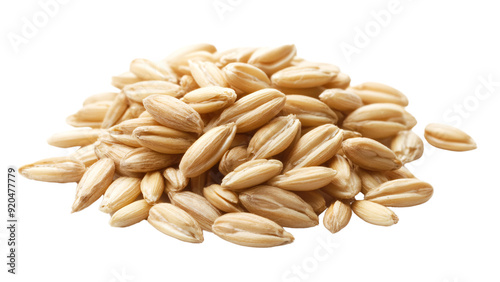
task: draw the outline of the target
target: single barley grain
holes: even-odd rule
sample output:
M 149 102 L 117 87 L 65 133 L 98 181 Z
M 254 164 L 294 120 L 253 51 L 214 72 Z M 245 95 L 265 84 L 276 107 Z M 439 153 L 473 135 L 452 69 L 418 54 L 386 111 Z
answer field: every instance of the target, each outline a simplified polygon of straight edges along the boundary
M 472 150 L 477 148 L 475 141 L 466 133 L 454 127 L 448 125 L 433 123 L 426 126 L 424 138 L 432 145 L 438 148 L 453 151 L 467 151 Z
M 213 229 L 214 233 L 223 239 L 235 244 L 251 247 L 271 247 L 278 246 L 290 243 L 294 241 L 294 237 L 279 225 L 272 221 L 263 217 L 251 213 L 241 212 L 236 213 L 229 213 L 220 217 L 214 222 Z

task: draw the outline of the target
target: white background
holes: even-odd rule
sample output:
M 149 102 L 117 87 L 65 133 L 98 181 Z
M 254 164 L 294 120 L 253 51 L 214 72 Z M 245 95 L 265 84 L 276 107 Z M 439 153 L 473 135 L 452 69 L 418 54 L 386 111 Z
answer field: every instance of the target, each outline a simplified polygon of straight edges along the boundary
M 418 177 L 433 184 L 436 193 L 428 203 L 412 208 L 394 209 L 401 220 L 397 225 L 387 228 L 370 225 L 353 215 L 349 226 L 334 236 L 321 225 L 308 229 L 288 229 L 297 238 L 293 244 L 269 249 L 255 249 L 232 245 L 205 231 L 205 243 L 189 244 L 167 237 L 144 222 L 125 229 L 113 228 L 108 225 L 108 216 L 97 210 L 96 204 L 79 213 L 70 214 L 75 188 L 75 184 L 52 184 L 18 179 L 19 229 L 18 276 L 7 275 L 5 264 L 7 231 L 3 226 L 1 231 L 2 281 L 195 281 L 409 281 L 444 282 L 499 281 L 500 250 L 498 161 L 500 157 L 499 144 L 500 43 L 498 33 L 500 18 L 494 1 L 395 1 L 396 10 L 387 8 L 391 0 L 363 1 L 253 1 L 248 0 L 162 1 L 73 1 L 58 5 L 58 10 L 19 46 L 14 46 L 9 39 L 14 34 L 21 36 L 25 18 L 31 22 L 44 11 L 36 0 L 22 1 L 3 1 L 0 8 L 1 64 L 2 179 L 4 184 L 8 165 L 19 166 L 45 157 L 66 155 L 73 150 L 48 147 L 45 141 L 52 133 L 71 128 L 63 120 L 79 109 L 84 98 L 91 94 L 111 90 L 110 77 L 127 70 L 129 62 L 135 58 L 161 59 L 178 47 L 199 42 L 214 43 L 220 50 L 241 46 L 273 46 L 292 43 L 296 44 L 299 56 L 312 60 L 334 63 L 351 76 L 353 84 L 369 81 L 386 83 L 403 91 L 410 99 L 409 109 L 420 122 L 414 129 L 421 137 L 426 123 L 441 122 L 457 126 L 470 134 L 478 143 L 478 150 L 460 153 L 437 150 L 427 145 L 425 157 L 410 168 Z M 6 216 L 6 188 L 1 196 L 1 218 Z M 348 43 L 357 52 L 349 57 L 340 49 Z M 376 22 L 374 14 L 389 13 L 382 25 Z M 488 78 L 497 84 L 488 91 L 481 83 Z M 355 40 L 368 29 L 370 34 L 364 43 Z M 218 11 L 213 4 L 232 5 L 225 11 Z

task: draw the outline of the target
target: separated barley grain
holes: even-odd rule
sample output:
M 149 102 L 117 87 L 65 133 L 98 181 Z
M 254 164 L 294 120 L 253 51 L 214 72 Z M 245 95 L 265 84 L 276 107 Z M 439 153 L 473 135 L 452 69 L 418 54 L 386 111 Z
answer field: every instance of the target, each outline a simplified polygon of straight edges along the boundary
M 426 126 L 424 136 L 429 143 L 435 147 L 447 150 L 454 151 L 467 151 L 472 150 L 477 148 L 475 141 L 466 133 L 454 127 L 448 125 L 433 123 Z

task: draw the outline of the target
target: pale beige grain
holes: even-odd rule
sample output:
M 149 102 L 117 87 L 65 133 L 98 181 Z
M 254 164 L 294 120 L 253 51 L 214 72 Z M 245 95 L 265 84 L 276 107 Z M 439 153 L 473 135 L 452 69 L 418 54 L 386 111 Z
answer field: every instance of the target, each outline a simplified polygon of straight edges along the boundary
M 287 115 L 289 116 L 276 117 L 267 124 L 261 127 L 253 136 L 248 145 L 248 155 L 251 159 L 268 158 L 279 154 L 287 149 L 292 143 L 300 131 L 301 125 L 300 120 L 294 115 Z
M 399 220 L 396 214 L 385 206 L 366 200 L 361 200 L 357 201 L 354 201 L 351 205 L 352 210 L 358 217 L 367 222 L 375 225 L 386 226 L 390 226 L 396 224 Z
M 390 146 L 391 150 L 395 153 L 399 160 L 404 164 L 411 162 L 420 158 L 423 154 L 424 150 L 424 146 L 423 142 L 417 134 L 412 131 L 400 131 L 392 140 Z
M 200 134 L 203 130 L 203 122 L 198 112 L 195 111 L 192 107 L 176 98 L 166 95 L 152 95 L 143 100 L 144 105 L 148 113 L 150 113 L 156 121 L 165 126 L 170 128 L 188 132 L 192 132 Z
M 273 84 L 281 87 L 298 88 L 307 88 L 321 86 L 329 82 L 336 76 L 337 72 L 325 67 L 320 66 L 306 65 L 299 65 L 297 66 L 291 66 L 283 69 L 275 73 L 271 76 L 271 80 Z
M 117 122 L 127 109 L 129 105 L 128 98 L 123 93 L 119 93 L 115 98 L 112 103 L 109 107 L 103 120 L 100 128 L 107 129 L 116 124 Z
M 137 223 L 148 218 L 149 212 L 152 206 L 147 203 L 145 199 L 141 199 L 134 202 L 122 208 L 113 214 L 110 220 L 109 224 L 114 227 L 127 227 Z
M 222 180 L 221 187 L 232 190 L 237 190 L 247 188 L 261 184 L 276 176 L 280 173 L 283 168 L 283 164 L 278 160 L 256 159 L 244 163 L 235 168 L 232 172 L 228 173 Z
M 141 192 L 140 187 L 141 179 L 137 178 L 129 177 L 119 177 L 112 182 L 106 190 L 99 208 L 100 211 L 107 213 L 113 213 L 125 206 L 133 202 Z
M 212 231 L 212 226 L 214 222 L 221 214 L 219 210 L 214 207 L 203 197 L 199 195 L 192 192 L 185 191 L 183 192 L 176 192 L 169 194 L 172 203 L 185 211 L 189 214 L 198 222 L 200 226 L 203 230 Z
M 276 47 L 263 47 L 259 48 L 253 52 L 248 61 L 248 63 L 253 65 L 264 71 L 267 75 L 271 75 L 277 71 L 286 67 L 290 65 L 297 52 L 295 45 L 283 45 Z
M 333 234 L 338 232 L 342 229 L 347 226 L 351 218 L 352 212 L 350 205 L 339 200 L 337 200 L 327 209 L 323 218 L 323 223 L 326 228 Z
M 203 232 L 200 226 L 192 216 L 180 208 L 168 203 L 161 203 L 153 206 L 149 211 L 149 215 L 147 221 L 158 230 L 163 233 L 179 240 L 191 243 L 200 243 L 204 241 Z
M 149 204 L 153 204 L 158 202 L 163 193 L 165 189 L 164 177 L 160 171 L 147 172 L 141 181 L 140 187 L 143 197 Z
M 424 137 L 430 144 L 438 148 L 446 150 L 455 151 L 466 151 L 473 150 L 477 148 L 475 141 L 467 134 L 461 130 L 457 128 L 448 125 L 442 124 L 432 123 L 427 125 L 425 129 L 425 133 Z
M 132 101 L 140 103 L 146 98 L 152 95 L 166 95 L 178 98 L 181 94 L 181 87 L 174 83 L 166 81 L 143 81 L 128 85 L 123 88 L 123 93 Z
M 237 213 L 228 213 L 218 218 L 213 225 L 213 230 L 215 234 L 225 240 L 235 244 L 251 247 L 271 247 L 278 246 L 290 243 L 294 241 L 294 237 L 279 225 L 272 221 L 263 217 L 254 214 L 241 212 Z
M 196 89 L 188 93 L 181 98 L 181 100 L 189 105 L 196 111 L 201 114 L 211 113 L 225 108 L 231 105 L 235 102 L 237 96 L 234 89 L 217 86 L 209 86 Z
M 227 65 L 222 69 L 224 73 L 226 79 L 231 88 L 236 89 L 244 93 L 251 93 L 265 88 L 269 88 L 271 83 L 269 78 L 264 71 L 252 65 L 244 63 L 231 63 Z
M 352 111 L 364 105 L 360 97 L 354 93 L 340 88 L 334 88 L 332 89 L 328 89 L 324 91 L 319 95 L 319 99 L 333 109 L 341 111 Z
M 137 141 L 141 145 L 159 153 L 170 154 L 181 154 L 187 151 L 188 148 L 196 141 L 197 137 L 195 134 L 190 133 L 158 125 L 152 126 L 140 126 L 134 129 L 132 135 Z
M 302 136 L 294 146 L 290 152 L 284 164 L 285 165 L 284 170 L 285 172 L 294 168 L 319 165 L 333 157 L 342 145 L 343 133 L 337 126 L 330 124 L 326 124 L 317 127 Z
M 338 120 L 337 116 L 333 110 L 320 100 L 302 95 L 286 95 L 286 102 L 282 110 L 282 114 L 285 115 L 294 114 L 300 121 L 302 126 L 306 127 L 310 126 L 312 127 L 321 125 L 326 124 L 336 124 Z
M 104 194 L 109 185 L 111 184 L 115 170 L 114 162 L 109 158 L 105 158 L 99 160 L 86 170 L 77 186 L 75 200 L 72 207 L 72 212 L 78 212 L 89 206 Z
M 405 111 L 403 107 L 395 104 L 387 103 L 377 103 L 360 107 L 348 115 L 345 119 L 342 124 L 345 129 L 352 130 L 359 132 L 365 137 L 376 139 L 380 139 L 395 136 L 398 132 L 407 130 L 411 128 L 407 123 Z
M 357 138 L 352 138 L 347 140 L 342 143 L 344 153 L 352 162 L 361 167 L 368 170 L 379 171 L 399 169 L 402 165 L 401 161 L 397 158 L 394 152 L 375 140 L 363 137 L 359 137 Z
M 318 218 L 312 207 L 303 200 L 299 196 L 292 192 L 275 187 L 266 185 L 260 185 L 245 191 L 240 194 L 240 200 L 243 205 L 248 211 L 272 220 L 282 226 L 287 227 L 302 228 L 314 226 L 318 224 Z
M 40 160 L 31 164 L 25 165 L 19 168 L 19 173 L 25 177 L 34 180 L 48 182 L 64 183 L 71 182 L 79 182 L 85 172 L 85 164 L 79 160 L 73 157 L 56 157 L 54 158 L 49 158 Z
M 231 124 L 222 125 L 211 129 L 194 142 L 193 144 L 182 157 L 179 167 L 185 176 L 191 178 L 199 175 L 209 169 L 218 162 L 229 147 L 236 133 L 236 124 L 230 123 Z
M 201 87 L 216 86 L 225 87 L 229 86 L 225 78 L 224 73 L 213 63 L 208 61 L 192 60 L 188 61 L 192 77 L 193 77 L 197 84 Z
M 163 175 L 165 179 L 165 191 L 166 193 L 171 192 L 177 192 L 183 190 L 188 184 L 189 179 L 184 175 L 180 169 L 169 167 L 170 168 L 166 168 L 163 172 Z
M 347 89 L 351 91 L 360 96 L 364 104 L 383 103 L 393 103 L 402 106 L 408 106 L 408 99 L 403 93 L 396 89 L 387 85 L 375 82 L 366 82 L 349 88 Z
M 278 175 L 266 182 L 270 185 L 283 189 L 291 191 L 309 191 L 318 189 L 325 186 L 331 182 L 334 178 L 337 173 L 335 170 L 327 167 L 319 166 L 313 166 L 309 167 L 305 167 L 293 169 L 283 174 Z
M 233 122 L 237 123 L 237 133 L 247 132 L 258 128 L 264 125 L 280 112 L 285 104 L 286 98 L 284 94 L 277 90 L 270 88 L 266 88 L 247 95 L 237 101 L 232 105 L 224 110 L 214 122 L 212 126 L 216 126 Z
M 134 149 L 128 153 L 121 159 L 120 164 L 121 169 L 129 172 L 138 173 L 145 173 L 151 171 L 160 170 L 170 166 L 179 162 L 181 155 L 162 154 L 144 147 Z
M 63 132 L 53 134 L 52 136 L 47 139 L 48 144 L 57 147 L 64 148 L 68 148 L 78 146 L 85 146 L 94 143 L 102 132 L 100 129 L 77 129 L 75 130 L 71 130 Z
M 433 191 L 433 187 L 427 183 L 414 178 L 409 178 L 405 179 L 398 179 L 385 182 L 378 187 L 369 191 L 365 195 L 365 199 L 389 207 L 408 207 L 422 204 L 428 201 L 432 197 Z

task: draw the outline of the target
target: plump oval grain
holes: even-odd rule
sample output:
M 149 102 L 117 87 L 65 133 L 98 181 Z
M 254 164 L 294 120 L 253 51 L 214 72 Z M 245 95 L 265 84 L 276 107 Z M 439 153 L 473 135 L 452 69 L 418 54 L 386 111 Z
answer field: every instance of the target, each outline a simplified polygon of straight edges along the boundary
M 167 203 L 161 203 L 153 206 L 149 211 L 149 215 L 147 219 L 150 224 L 158 230 L 163 233 L 179 240 L 191 243 L 200 243 L 204 241 L 203 232 L 201 228 L 194 218 L 182 209 L 174 205 Z
M 145 174 L 145 175 L 141 181 L 140 185 L 140 189 L 142 193 L 144 199 L 150 204 L 154 204 L 159 200 L 163 193 L 165 188 L 164 179 L 160 171 L 153 171 Z
M 401 131 L 391 140 L 391 149 L 396 155 L 400 161 L 404 164 L 411 162 L 420 158 L 423 154 L 424 150 L 424 146 L 423 142 L 418 135 L 411 131 Z
M 430 144 L 438 148 L 453 151 L 467 151 L 472 150 L 477 148 L 475 141 L 467 134 L 459 129 L 448 125 L 434 123 L 428 124 L 425 129 L 425 133 L 424 137 Z
M 271 88 L 267 88 L 252 93 L 245 96 L 240 99 L 232 105 L 224 110 L 214 122 L 212 126 L 216 126 L 233 122 L 236 122 L 238 133 L 247 132 L 258 128 L 265 124 L 280 112 L 286 101 L 285 95 L 279 91 Z
M 248 145 L 248 155 L 250 159 L 268 158 L 279 154 L 288 148 L 299 133 L 301 128 L 300 120 L 294 115 L 276 117 L 267 124 L 261 127 L 252 137 Z
M 163 172 L 163 176 L 165 181 L 165 191 L 166 193 L 171 192 L 178 192 L 182 190 L 187 187 L 189 179 L 183 174 L 181 170 L 173 167 L 168 167 L 170 168 L 166 168 Z
M 318 218 L 312 207 L 298 196 L 292 192 L 275 187 L 266 185 L 260 185 L 245 191 L 240 194 L 240 200 L 247 210 L 251 212 L 272 220 L 284 227 L 293 227 L 298 228 L 311 227 L 318 224 Z
M 360 107 L 348 115 L 343 122 L 342 126 L 346 129 L 359 132 L 366 137 L 376 139 L 380 139 L 395 136 L 398 132 L 410 129 L 411 124 L 407 124 L 407 116 L 408 114 L 403 107 L 395 104 L 387 103 L 377 103 Z
M 337 72 L 325 67 L 312 65 L 300 65 L 288 67 L 277 72 L 272 75 L 271 79 L 274 84 L 281 87 L 298 88 L 307 88 L 320 86 L 325 84 L 332 80 L 332 79 L 337 73 Z
M 154 125 L 150 126 L 140 126 L 134 129 L 132 136 L 137 140 L 139 144 L 152 150 L 160 153 L 169 154 L 181 154 L 187 151 L 188 148 L 195 142 L 197 138 L 196 134 L 186 132 L 174 129 L 159 125 Z
M 280 173 L 283 168 L 283 164 L 278 160 L 256 159 L 244 163 L 237 167 L 231 172 L 225 176 L 222 180 L 222 187 L 228 189 L 233 190 L 237 190 L 252 187 L 263 183 L 274 177 Z
M 349 223 L 352 213 L 351 206 L 347 203 L 337 200 L 327 209 L 323 218 L 323 223 L 326 228 L 333 234 L 338 232 L 345 227 Z
M 149 211 L 153 205 L 148 204 L 146 200 L 142 199 L 134 202 L 120 209 L 113 214 L 110 219 L 109 224 L 114 227 L 127 227 L 137 223 L 148 218 Z
M 271 247 L 278 246 L 290 243 L 294 241 L 294 237 L 289 233 L 284 230 L 281 226 L 266 218 L 251 213 L 241 212 L 236 213 L 229 213 L 220 217 L 214 222 L 213 229 L 215 234 L 225 240 L 235 244 L 251 247 Z
M 408 106 L 408 99 L 403 93 L 396 89 L 387 85 L 381 83 L 371 82 L 366 82 L 349 88 L 347 89 L 351 91 L 358 95 L 362 100 L 364 104 L 383 103 L 391 103 L 396 104 L 402 106 Z
M 233 89 L 236 89 L 244 93 L 251 93 L 265 88 L 269 88 L 271 83 L 269 78 L 264 71 L 250 64 L 242 63 L 230 63 L 222 69 L 225 75 L 226 80 Z
M 211 113 L 222 109 L 227 107 L 231 105 L 235 102 L 237 96 L 234 89 L 217 86 L 210 86 L 196 89 L 184 95 L 181 100 L 189 105 L 196 111 L 201 114 Z
M 390 207 L 408 207 L 418 205 L 427 202 L 432 197 L 433 191 L 433 187 L 427 183 L 414 178 L 407 178 L 405 179 L 398 179 L 385 182 L 376 188 L 369 191 L 365 194 L 365 199 L 377 203 Z
M 107 213 L 112 213 L 133 202 L 137 197 L 141 193 L 140 188 L 141 179 L 137 178 L 129 177 L 119 177 L 112 182 L 106 190 L 99 208 L 100 211 Z
M 236 133 L 237 128 L 235 123 L 230 123 L 228 124 L 219 126 L 212 129 L 207 132 L 194 142 L 193 144 L 182 157 L 179 167 L 186 177 L 196 177 L 209 169 L 218 162 L 229 147 Z
M 293 147 L 289 153 L 284 163 L 284 170 L 285 172 L 294 168 L 319 165 L 325 162 L 334 156 L 341 146 L 342 145 L 343 133 L 337 126 L 330 124 L 325 124 L 315 128 L 303 135 Z
M 181 90 L 180 86 L 174 83 L 167 81 L 160 81 L 153 80 L 149 81 L 143 81 L 128 85 L 123 88 L 123 93 L 131 100 L 140 103 L 146 98 L 152 95 L 166 95 L 174 97 L 179 97 L 181 94 Z
M 334 178 L 337 173 L 335 170 L 327 167 L 319 166 L 312 166 L 310 167 L 304 167 L 290 170 L 283 174 L 274 177 L 268 181 L 268 184 L 279 188 L 291 191 L 310 191 L 318 189 L 330 183 Z
M 82 210 L 89 206 L 102 196 L 111 183 L 113 179 L 115 168 L 114 162 L 108 158 L 103 158 L 96 162 L 88 169 L 85 172 L 77 186 L 75 200 L 72 206 L 72 212 L 77 212 Z
M 352 162 L 361 167 L 368 170 L 378 171 L 393 170 L 400 168 L 402 165 L 401 161 L 397 158 L 394 152 L 375 140 L 363 137 L 359 137 L 357 138 L 353 138 L 346 140 L 342 143 L 344 153 Z
M 214 86 L 227 87 L 228 85 L 223 72 L 213 63 L 209 61 L 193 60 L 188 60 L 189 66 L 192 76 L 196 82 L 200 87 Z
M 287 95 L 285 105 L 282 110 L 282 114 L 285 115 L 294 114 L 300 121 L 302 126 L 317 126 L 325 124 L 337 124 L 338 118 L 334 111 L 327 106 L 326 104 L 319 100 L 314 98 L 301 95 Z
M 399 220 L 395 213 L 386 207 L 382 205 L 366 200 L 360 200 L 354 201 L 351 205 L 352 211 L 359 217 L 363 220 L 367 222 L 375 225 L 384 226 L 390 226 L 396 224 Z
M 263 47 L 259 48 L 253 52 L 248 61 L 248 63 L 253 65 L 262 70 L 268 75 L 271 75 L 277 71 L 286 67 L 290 65 L 297 52 L 295 45 L 284 45 L 276 47 Z
M 200 226 L 203 230 L 212 231 L 212 226 L 214 222 L 221 214 L 218 210 L 214 207 L 203 197 L 199 195 L 192 192 L 185 191 L 183 192 L 177 192 L 169 194 L 172 203 L 185 211 L 189 214 L 198 222 Z
M 204 125 L 199 113 L 187 104 L 174 97 L 166 95 L 151 95 L 143 100 L 144 105 L 148 113 L 159 123 L 167 127 L 179 130 L 181 131 L 192 132 L 200 134 L 203 130 Z
M 120 166 L 122 170 L 130 172 L 143 173 L 163 169 L 179 162 L 181 155 L 165 154 L 159 153 L 144 147 L 140 147 L 132 150 L 123 157 L 120 162 Z
M 319 95 L 319 99 L 333 109 L 341 111 L 352 111 L 364 105 L 360 97 L 354 93 L 340 88 L 334 88 L 332 89 L 327 89 Z

